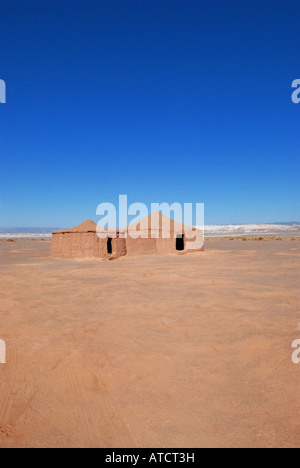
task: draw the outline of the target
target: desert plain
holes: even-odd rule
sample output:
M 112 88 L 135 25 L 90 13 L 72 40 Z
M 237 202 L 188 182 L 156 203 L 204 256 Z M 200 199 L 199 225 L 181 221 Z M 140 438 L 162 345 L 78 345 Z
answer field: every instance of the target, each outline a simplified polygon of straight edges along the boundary
M 210 447 L 300 447 L 300 365 L 292 362 L 292 342 L 300 336 L 299 274 L 300 239 L 244 240 L 207 239 L 204 252 L 185 255 L 155 255 L 122 258 L 115 261 L 50 259 L 50 241 L 30 240 L 0 241 L 1 278 L 0 338 L 6 342 L 6 364 L 0 364 L 0 447 L 155 447 L 159 448 Z

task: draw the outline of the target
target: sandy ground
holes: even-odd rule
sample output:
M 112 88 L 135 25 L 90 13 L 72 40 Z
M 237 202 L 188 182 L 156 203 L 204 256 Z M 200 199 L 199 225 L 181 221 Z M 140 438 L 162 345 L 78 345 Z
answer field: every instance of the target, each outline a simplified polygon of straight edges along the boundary
M 288 240 L 255 241 L 249 242 L 221 239 L 207 241 L 205 253 L 179 256 L 151 256 L 107 262 L 91 260 L 54 260 L 49 258 L 50 241 L 34 241 L 0 242 L 1 266 L 1 307 L 0 336 L 7 344 L 7 364 L 0 364 L 0 447 L 300 447 L 300 365 L 292 364 L 292 341 L 300 337 L 299 274 L 300 242 Z

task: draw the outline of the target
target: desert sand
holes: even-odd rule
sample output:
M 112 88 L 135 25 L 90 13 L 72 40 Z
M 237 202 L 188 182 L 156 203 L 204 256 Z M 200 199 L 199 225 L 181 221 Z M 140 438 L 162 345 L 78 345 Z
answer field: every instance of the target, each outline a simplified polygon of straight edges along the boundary
M 244 242 L 240 240 L 211 239 L 205 243 L 205 251 L 191 255 L 156 255 L 123 258 L 114 261 L 49 259 L 50 242 L 23 240 L 0 242 L 1 268 L 1 306 L 0 337 L 7 345 L 7 364 L 0 364 L 0 447 L 179 447 L 300 447 L 300 366 L 291 361 L 293 339 L 300 338 L 299 275 L 300 241 L 284 239 L 277 240 Z

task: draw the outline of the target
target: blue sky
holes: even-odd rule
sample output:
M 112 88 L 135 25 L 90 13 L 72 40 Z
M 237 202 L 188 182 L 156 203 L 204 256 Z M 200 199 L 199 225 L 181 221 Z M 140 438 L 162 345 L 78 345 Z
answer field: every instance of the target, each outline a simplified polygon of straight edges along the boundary
M 300 5 L 298 0 L 84 0 L 2 0 L 0 24 L 0 76 L 7 84 L 7 104 L 0 104 L 1 197 L 0 226 L 72 226 L 88 218 L 96 219 L 96 206 L 102 202 L 117 202 L 119 194 L 128 194 L 128 202 L 204 202 L 206 224 L 247 223 L 299 220 L 300 139 L 299 134 L 300 106 L 291 102 L 291 82 L 300 76 Z

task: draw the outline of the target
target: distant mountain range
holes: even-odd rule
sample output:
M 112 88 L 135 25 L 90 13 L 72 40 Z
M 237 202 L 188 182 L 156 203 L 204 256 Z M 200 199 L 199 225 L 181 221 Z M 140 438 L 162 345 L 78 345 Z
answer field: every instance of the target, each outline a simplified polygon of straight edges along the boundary
M 27 233 L 46 234 L 54 232 L 53 231 L 59 230 L 62 228 L 52 227 L 45 228 L 35 227 L 18 228 L 14 227 L 15 228 L 9 227 L 0 227 L 0 234 L 13 233 L 18 234 Z
M 52 227 L 47 227 L 43 228 L 39 227 L 25 227 L 27 228 L 21 227 L 0 227 L 0 234 L 4 234 L 8 233 L 15 234 L 21 234 L 25 233 L 30 234 L 48 234 L 53 232 L 54 231 L 61 230 L 64 228 Z M 287 226 L 300 225 L 300 221 L 292 221 L 288 222 L 284 222 L 264 223 L 267 225 L 283 225 Z M 263 223 L 259 223 L 257 224 L 261 224 Z
M 296 221 L 291 221 L 289 222 L 280 222 L 268 223 L 266 224 L 282 225 L 290 225 L 288 226 L 296 225 L 300 225 L 300 222 Z

